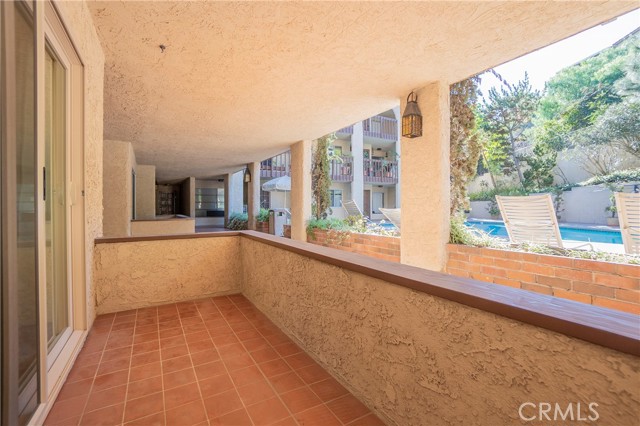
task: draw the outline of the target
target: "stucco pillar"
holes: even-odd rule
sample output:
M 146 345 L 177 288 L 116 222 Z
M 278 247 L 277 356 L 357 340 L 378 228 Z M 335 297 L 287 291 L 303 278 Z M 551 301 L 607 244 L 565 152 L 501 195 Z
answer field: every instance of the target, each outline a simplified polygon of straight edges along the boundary
M 443 271 L 446 263 L 446 245 L 449 239 L 450 170 L 449 151 L 450 140 L 449 127 L 450 114 L 449 107 L 449 86 L 443 82 L 436 82 L 416 91 L 418 102 L 423 118 L 423 136 L 418 138 L 402 138 L 402 159 L 401 181 L 403 186 L 401 196 L 401 219 L 402 223 L 401 246 L 401 263 L 437 271 Z M 401 110 L 405 111 L 406 93 L 402 99 Z
M 366 210 L 363 204 L 364 196 L 364 177 L 363 170 L 364 166 L 363 157 L 364 135 L 362 122 L 358 122 L 353 125 L 353 133 L 351 137 L 351 150 L 353 158 L 353 179 L 351 183 L 351 197 L 363 212 Z
M 398 171 L 398 176 L 401 176 L 401 123 L 401 117 L 400 106 L 396 106 L 398 107 L 393 108 L 394 115 L 397 121 L 397 137 L 395 145 L 396 158 Z M 396 208 L 399 208 L 401 203 L 401 184 L 402 182 L 400 178 L 395 186 L 395 204 Z
M 234 213 L 242 213 L 243 191 L 243 171 L 232 173 L 230 173 L 225 176 L 224 188 L 225 206 L 225 227 L 228 222 L 230 215 Z
M 311 204 L 312 200 L 311 187 L 311 140 L 303 140 L 291 146 L 291 237 L 293 240 L 306 241 L 306 230 L 307 222 L 311 216 Z
M 251 175 L 251 182 L 248 183 L 248 203 L 247 207 L 248 219 L 248 229 L 252 230 L 256 230 L 256 217 L 258 216 L 260 208 L 260 162 L 256 162 L 248 164 L 249 171 Z

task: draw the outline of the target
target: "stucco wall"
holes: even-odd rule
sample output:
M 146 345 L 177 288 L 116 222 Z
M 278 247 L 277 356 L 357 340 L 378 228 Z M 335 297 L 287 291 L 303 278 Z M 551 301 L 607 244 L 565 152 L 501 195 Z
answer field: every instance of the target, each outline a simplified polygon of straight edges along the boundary
M 640 363 L 638 358 L 532 326 L 352 272 L 246 238 L 241 238 L 244 295 L 351 389 L 364 402 L 392 425 L 493 425 L 524 424 L 518 417 L 518 407 L 525 402 L 583 403 L 597 402 L 601 425 L 635 424 L 640 398 L 638 390 Z
M 131 236 L 130 223 L 132 216 L 132 172 L 136 165 L 131 143 L 120 141 L 104 140 L 104 171 L 103 194 L 104 217 L 103 222 L 103 236 Z
M 164 235 L 171 235 L 193 233 L 195 232 L 195 218 L 181 218 L 183 219 L 138 221 L 131 221 L 131 236 L 137 236 Z
M 92 270 L 95 238 L 102 236 L 103 230 L 103 129 L 104 59 L 103 51 L 94 26 L 91 14 L 85 2 L 56 2 L 55 5 L 84 66 L 84 194 L 85 216 L 85 245 L 87 313 L 87 319 L 90 327 L 95 316 L 94 306 L 95 290 L 93 282 Z
M 153 219 L 155 216 L 155 166 L 151 165 L 138 165 L 136 169 L 136 219 Z
M 100 244 L 96 245 L 94 270 L 96 290 L 96 312 L 100 314 L 224 294 L 237 293 L 241 292 L 240 255 L 239 237 L 213 237 L 203 238 Z

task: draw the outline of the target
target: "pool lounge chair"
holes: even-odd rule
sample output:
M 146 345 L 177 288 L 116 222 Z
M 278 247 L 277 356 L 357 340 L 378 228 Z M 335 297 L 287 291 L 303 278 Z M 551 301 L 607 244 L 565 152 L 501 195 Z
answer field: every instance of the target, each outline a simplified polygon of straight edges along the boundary
M 356 202 L 352 200 L 348 200 L 348 201 L 341 202 L 342 206 L 345 210 L 347 214 L 347 216 L 353 216 L 362 217 L 364 216 L 361 209 L 359 207 Z
M 640 255 L 640 193 L 624 193 L 616 192 L 614 194 L 616 202 L 616 206 L 620 222 L 620 228 L 622 236 L 625 253 L 636 255 Z
M 394 225 L 395 225 L 399 232 L 401 229 L 401 210 L 398 208 L 393 209 L 383 208 L 379 208 L 379 211 Z
M 574 249 L 588 246 L 593 249 L 592 243 L 588 243 L 567 247 L 563 244 L 552 199 L 550 194 L 526 196 L 495 196 L 508 233 L 509 238 L 512 243 L 527 243 L 542 244 L 562 248 L 569 248 Z

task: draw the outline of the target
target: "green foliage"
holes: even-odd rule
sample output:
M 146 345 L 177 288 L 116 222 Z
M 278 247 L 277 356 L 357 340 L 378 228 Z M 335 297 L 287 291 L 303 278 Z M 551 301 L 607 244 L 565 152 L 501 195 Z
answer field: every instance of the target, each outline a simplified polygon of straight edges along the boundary
M 640 181 L 640 168 L 631 169 L 618 171 L 607 175 L 595 176 L 578 184 L 580 186 L 585 186 L 605 184 L 620 183 L 631 182 L 636 181 Z
M 528 169 L 524 171 L 524 186 L 527 191 L 537 191 L 552 186 L 554 178 L 552 173 L 553 169 L 556 165 L 557 159 L 557 152 L 545 144 L 535 144 L 532 155 L 523 156 L 523 160 L 528 164 Z
M 467 186 L 476 173 L 478 161 L 481 153 L 482 147 L 476 128 L 476 116 L 475 112 L 477 102 L 479 77 L 473 77 L 454 84 L 450 88 L 450 165 L 451 201 L 450 210 L 451 214 L 468 209 Z
M 505 248 L 508 244 L 505 240 L 493 237 L 481 230 L 471 227 L 465 225 L 463 216 L 459 215 L 451 216 L 450 223 L 450 238 L 449 242 L 452 244 L 460 244 L 479 247 Z
M 332 143 L 336 138 L 335 134 L 331 134 L 322 137 L 317 140 L 315 146 L 311 174 L 312 172 L 313 204 L 313 216 L 317 219 L 326 219 L 331 204 L 330 195 L 330 189 L 331 183 L 329 159 L 330 155 L 329 149 Z
M 260 208 L 259 214 L 258 214 L 256 219 L 258 223 L 259 222 L 268 222 L 269 220 L 269 210 L 262 208 Z
M 640 102 L 640 38 L 637 36 L 629 41 L 628 46 L 628 52 L 625 58 L 624 70 L 625 74 L 622 78 L 615 83 L 616 88 L 621 97 L 626 100 L 632 102 Z
M 244 230 L 248 229 L 248 215 L 244 213 L 235 213 L 230 216 L 229 221 L 226 228 L 233 230 Z
M 496 199 L 495 198 L 489 201 L 489 205 L 487 207 L 487 211 L 492 217 L 496 217 L 500 215 L 500 211 L 499 206 Z
M 526 130 L 531 127 L 533 116 L 538 106 L 540 94 L 531 87 L 527 73 L 524 79 L 513 86 L 505 82 L 499 91 L 494 88 L 490 89 L 488 96 L 483 102 L 478 111 L 479 117 L 478 121 L 479 129 L 483 132 L 484 152 L 484 157 L 488 169 L 494 172 L 498 171 L 506 175 L 517 172 L 520 182 L 524 181 L 517 152 L 518 147 L 526 144 Z
M 501 187 L 490 189 L 486 189 L 478 192 L 470 193 L 469 196 L 471 201 L 488 201 L 495 200 L 495 195 L 514 196 L 528 195 L 530 193 L 522 187 L 511 187 L 501 186 Z

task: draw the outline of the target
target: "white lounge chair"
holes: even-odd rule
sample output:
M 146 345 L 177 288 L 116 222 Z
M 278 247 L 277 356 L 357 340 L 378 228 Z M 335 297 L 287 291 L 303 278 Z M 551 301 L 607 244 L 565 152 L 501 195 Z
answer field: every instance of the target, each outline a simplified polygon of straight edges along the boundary
M 511 242 L 516 243 L 527 243 L 542 244 L 562 248 L 578 248 L 588 246 L 592 249 L 591 243 L 580 244 L 572 247 L 565 247 L 562 240 L 552 199 L 550 194 L 526 196 L 495 196 Z
M 379 208 L 379 211 L 400 231 L 401 229 L 401 210 L 398 208 L 393 209 L 383 208 Z
M 640 193 L 626 193 L 616 192 L 614 194 L 616 202 L 616 206 L 619 218 L 621 231 L 625 252 L 628 254 L 640 255 Z
M 342 206 L 345 210 L 347 214 L 347 216 L 358 216 L 362 217 L 364 216 L 361 209 L 359 207 L 356 202 L 352 200 L 347 200 L 349 201 L 345 201 L 341 202 Z

